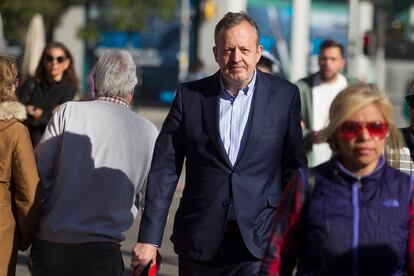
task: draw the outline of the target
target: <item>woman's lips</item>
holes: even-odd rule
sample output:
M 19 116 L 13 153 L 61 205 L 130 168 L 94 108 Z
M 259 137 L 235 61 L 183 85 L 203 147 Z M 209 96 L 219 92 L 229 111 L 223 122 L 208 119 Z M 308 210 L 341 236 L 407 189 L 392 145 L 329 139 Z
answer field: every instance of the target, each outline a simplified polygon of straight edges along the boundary
M 371 148 L 366 147 L 363 147 L 355 149 L 356 152 L 361 155 L 366 155 L 372 152 L 374 150 Z

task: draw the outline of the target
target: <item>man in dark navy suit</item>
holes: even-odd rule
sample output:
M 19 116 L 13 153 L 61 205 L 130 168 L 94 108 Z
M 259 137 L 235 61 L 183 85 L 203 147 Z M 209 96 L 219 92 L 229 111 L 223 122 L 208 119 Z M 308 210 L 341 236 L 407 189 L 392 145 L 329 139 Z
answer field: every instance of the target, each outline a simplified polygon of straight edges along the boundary
M 171 201 L 185 160 L 186 164 L 185 188 L 176 215 L 171 239 L 179 259 L 179 275 L 254 275 L 258 272 L 260 259 L 264 254 L 276 208 L 283 189 L 282 185 L 291 171 L 307 164 L 300 124 L 300 98 L 297 87 L 286 80 L 263 73 L 255 69 L 262 52 L 257 25 L 246 13 L 236 13 L 227 13 L 216 26 L 214 54 L 220 70 L 212 76 L 196 81 L 182 84 L 179 88 L 174 101 L 157 140 L 148 180 L 144 213 L 141 222 L 138 241 L 133 250 L 131 264 L 138 272 L 155 259 L 156 248 L 160 246 Z

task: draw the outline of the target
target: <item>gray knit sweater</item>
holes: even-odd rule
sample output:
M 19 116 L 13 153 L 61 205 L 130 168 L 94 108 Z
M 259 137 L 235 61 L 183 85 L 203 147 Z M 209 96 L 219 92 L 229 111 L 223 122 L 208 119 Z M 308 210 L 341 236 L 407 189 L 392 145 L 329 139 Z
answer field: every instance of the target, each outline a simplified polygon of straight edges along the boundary
M 123 233 L 129 229 L 137 213 L 138 199 L 144 190 L 152 156 L 153 148 L 158 131 L 152 123 L 136 114 L 126 107 L 117 103 L 99 100 L 87 102 L 69 102 L 61 106 L 51 119 L 43 136 L 35 151 L 39 171 L 45 190 L 45 202 L 37 236 L 41 240 L 63 243 L 78 243 L 102 241 L 118 243 L 125 239 Z

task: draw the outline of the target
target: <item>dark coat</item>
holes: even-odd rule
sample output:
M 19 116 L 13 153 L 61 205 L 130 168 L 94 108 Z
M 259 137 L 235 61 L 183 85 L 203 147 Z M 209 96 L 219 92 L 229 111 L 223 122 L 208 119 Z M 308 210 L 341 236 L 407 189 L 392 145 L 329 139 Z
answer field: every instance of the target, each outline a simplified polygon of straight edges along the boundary
M 46 81 L 40 82 L 36 82 L 32 77 L 24 82 L 17 92 L 19 101 L 25 105 L 32 105 L 43 110 L 40 120 L 36 121 L 34 119 L 29 113 L 27 118 L 23 123 L 28 127 L 33 145 L 35 147 L 44 131 L 50 118 L 57 107 L 62 104 L 73 99 L 76 93 L 77 89 L 76 87 L 68 83 L 62 81 L 58 82 L 53 81 L 51 82 Z
M 219 128 L 219 101 L 220 81 L 219 72 L 211 76 L 201 80 L 183 84 L 179 87 L 174 101 L 157 140 L 147 186 L 145 207 L 140 229 L 138 241 L 160 245 L 169 208 L 182 168 L 184 159 L 186 159 L 186 170 L 185 185 L 179 207 L 175 217 L 172 239 L 175 251 L 181 256 L 202 261 L 211 259 L 218 249 L 222 240 L 230 208 L 232 207 L 244 241 L 249 251 L 256 257 L 262 257 L 268 240 L 276 207 L 281 196 L 283 179 L 287 179 L 292 171 L 307 164 L 300 124 L 300 99 L 297 87 L 283 79 L 257 71 L 255 96 L 250 113 L 251 126 L 247 141 L 234 166 L 230 162 L 220 137 Z

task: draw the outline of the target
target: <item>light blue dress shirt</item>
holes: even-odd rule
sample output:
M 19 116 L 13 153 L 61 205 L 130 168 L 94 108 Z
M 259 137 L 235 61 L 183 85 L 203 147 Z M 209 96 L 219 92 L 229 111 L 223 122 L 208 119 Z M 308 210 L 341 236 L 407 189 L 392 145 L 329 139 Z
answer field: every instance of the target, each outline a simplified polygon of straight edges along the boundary
M 240 90 L 237 96 L 233 96 L 229 90 L 225 86 L 221 77 L 220 82 L 221 86 L 220 93 L 219 126 L 221 139 L 230 161 L 233 166 L 236 163 L 238 155 L 242 145 L 242 139 L 248 120 L 255 87 L 257 72 L 255 71 L 252 81 L 248 85 L 248 86 Z

